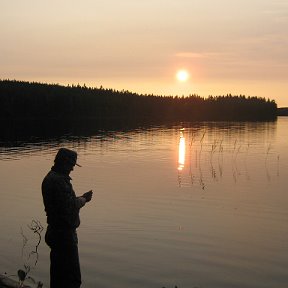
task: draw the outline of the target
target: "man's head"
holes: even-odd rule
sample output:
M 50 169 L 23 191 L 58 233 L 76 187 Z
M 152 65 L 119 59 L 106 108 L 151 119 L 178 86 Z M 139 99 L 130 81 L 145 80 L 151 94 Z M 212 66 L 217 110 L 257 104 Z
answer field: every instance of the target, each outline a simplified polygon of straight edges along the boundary
M 68 170 L 72 171 L 74 166 L 76 165 L 82 167 L 78 164 L 77 163 L 77 152 L 74 151 L 66 148 L 60 148 L 57 153 L 54 161 L 55 165 L 65 168 Z

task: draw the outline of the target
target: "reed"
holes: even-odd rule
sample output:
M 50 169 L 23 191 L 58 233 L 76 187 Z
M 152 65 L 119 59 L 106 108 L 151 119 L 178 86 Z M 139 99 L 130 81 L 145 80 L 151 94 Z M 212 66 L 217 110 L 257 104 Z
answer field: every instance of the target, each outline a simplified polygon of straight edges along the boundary
M 25 286 L 24 282 L 30 281 L 38 288 L 43 287 L 43 283 L 39 281 L 37 283 L 30 275 L 31 269 L 36 267 L 38 260 L 39 255 L 38 252 L 38 248 L 40 244 L 42 239 L 41 235 L 43 228 L 39 220 L 32 220 L 31 224 L 27 226 L 30 231 L 37 236 L 38 240 L 32 251 L 29 252 L 27 258 L 24 262 L 23 268 L 17 270 L 17 275 L 9 275 L 5 272 L 3 278 L 0 274 L 0 287 L 4 286 L 10 288 L 15 287 L 30 288 L 30 286 Z M 24 233 L 21 226 L 20 232 L 23 239 L 22 250 L 22 258 L 24 261 L 24 251 L 29 240 Z M 31 259 L 34 255 L 35 259 L 32 266 L 28 263 Z M 18 282 L 12 279 L 18 276 Z

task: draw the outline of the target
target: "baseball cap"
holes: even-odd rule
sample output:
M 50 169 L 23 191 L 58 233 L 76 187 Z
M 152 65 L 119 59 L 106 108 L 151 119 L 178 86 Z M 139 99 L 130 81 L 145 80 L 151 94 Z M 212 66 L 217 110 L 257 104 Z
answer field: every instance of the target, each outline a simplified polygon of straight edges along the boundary
M 54 163 L 55 162 L 66 162 L 66 161 L 70 162 L 73 166 L 78 165 L 76 166 L 82 167 L 81 165 L 77 163 L 77 152 L 74 151 L 66 148 L 60 148 L 57 153 L 55 157 Z

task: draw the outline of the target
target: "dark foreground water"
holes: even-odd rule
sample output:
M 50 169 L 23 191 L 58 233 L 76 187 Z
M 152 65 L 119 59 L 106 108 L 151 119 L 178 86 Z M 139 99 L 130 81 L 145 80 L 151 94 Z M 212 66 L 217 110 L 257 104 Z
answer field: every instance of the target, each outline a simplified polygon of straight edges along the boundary
M 256 123 L 211 123 L 186 124 L 170 127 L 154 127 L 121 131 L 97 131 L 92 135 L 82 137 L 71 135 L 46 139 L 28 138 L 24 141 L 6 140 L 0 143 L 0 232 L 0 273 L 14 274 L 25 265 L 31 268 L 29 275 L 49 288 L 49 249 L 42 240 L 37 250 L 38 236 L 28 226 L 34 218 L 46 227 L 40 188 L 41 181 L 52 165 L 55 153 L 60 146 L 77 150 L 82 168 L 75 168 L 72 174 L 74 188 L 78 194 L 94 189 L 94 200 L 81 211 L 82 224 L 78 230 L 83 282 L 83 287 L 122 288 L 178 287 L 183 288 L 199 287 L 204 288 L 273 288 L 288 288 L 288 195 L 287 190 L 288 168 L 288 118 L 278 118 L 278 122 Z

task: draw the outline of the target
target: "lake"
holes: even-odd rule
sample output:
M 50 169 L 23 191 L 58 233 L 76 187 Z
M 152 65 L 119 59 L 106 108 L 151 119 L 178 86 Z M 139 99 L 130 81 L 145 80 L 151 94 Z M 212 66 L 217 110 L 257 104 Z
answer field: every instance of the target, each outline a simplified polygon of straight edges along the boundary
M 49 250 L 43 239 L 36 248 L 39 238 L 37 226 L 29 227 L 33 220 L 43 226 L 42 239 L 45 232 L 46 222 L 40 186 L 43 178 L 52 166 L 55 154 L 60 147 L 66 147 L 78 151 L 81 168 L 76 167 L 71 175 L 74 188 L 78 196 L 93 188 L 94 199 L 81 210 L 81 225 L 78 231 L 83 287 L 120 288 L 157 288 L 178 286 L 178 288 L 260 288 L 288 287 L 288 195 L 287 190 L 288 168 L 288 117 L 280 117 L 274 122 L 213 122 L 183 123 L 178 125 L 141 127 L 129 130 L 98 130 L 92 135 L 66 135 L 44 140 L 36 137 L 24 140 L 0 141 L 0 189 L 1 193 L 0 210 L 0 274 L 6 273 L 13 278 L 17 271 L 25 265 L 31 268 L 29 275 L 37 281 L 44 281 L 44 287 L 49 287 Z

